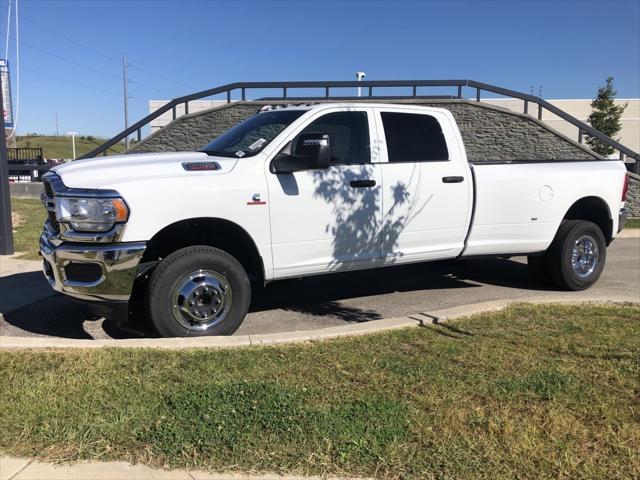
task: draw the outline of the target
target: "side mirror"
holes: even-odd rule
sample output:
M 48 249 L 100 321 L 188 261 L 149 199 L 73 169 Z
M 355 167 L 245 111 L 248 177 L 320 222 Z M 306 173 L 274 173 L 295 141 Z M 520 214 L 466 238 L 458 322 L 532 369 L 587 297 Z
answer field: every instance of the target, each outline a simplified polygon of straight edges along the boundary
M 331 155 L 329 135 L 316 133 L 306 133 L 298 136 L 279 153 L 275 156 L 270 165 L 270 172 L 277 174 L 289 174 L 296 171 L 322 169 L 328 168 L 330 165 Z

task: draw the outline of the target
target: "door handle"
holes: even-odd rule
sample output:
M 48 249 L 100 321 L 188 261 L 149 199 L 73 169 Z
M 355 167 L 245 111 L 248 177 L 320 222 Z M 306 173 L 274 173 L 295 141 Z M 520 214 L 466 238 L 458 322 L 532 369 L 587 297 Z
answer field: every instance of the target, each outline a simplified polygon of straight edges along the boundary
M 442 177 L 442 182 L 445 183 L 460 183 L 464 181 L 464 177 L 462 176 L 444 176 L 446 177 Z
M 376 181 L 374 180 L 353 180 L 351 181 L 350 182 L 350 186 L 354 188 L 368 188 L 372 187 L 376 185 Z

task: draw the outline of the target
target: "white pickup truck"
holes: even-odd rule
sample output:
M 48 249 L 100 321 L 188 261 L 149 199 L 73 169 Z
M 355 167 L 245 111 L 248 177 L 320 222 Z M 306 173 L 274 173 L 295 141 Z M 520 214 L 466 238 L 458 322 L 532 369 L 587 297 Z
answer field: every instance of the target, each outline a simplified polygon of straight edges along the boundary
M 227 335 L 235 331 L 246 316 L 250 304 L 252 287 L 285 278 L 463 257 L 527 255 L 533 277 L 568 290 L 583 290 L 597 281 L 605 265 L 606 249 L 625 222 L 626 171 L 622 162 L 610 160 L 495 161 L 469 162 L 455 119 L 446 109 L 403 105 L 328 103 L 279 108 L 267 108 L 221 135 L 198 152 L 135 154 L 77 161 L 55 168 L 45 176 L 43 201 L 49 213 L 40 242 L 45 274 L 54 289 L 91 305 L 100 312 L 126 312 L 135 283 L 143 293 L 148 318 L 161 336 Z

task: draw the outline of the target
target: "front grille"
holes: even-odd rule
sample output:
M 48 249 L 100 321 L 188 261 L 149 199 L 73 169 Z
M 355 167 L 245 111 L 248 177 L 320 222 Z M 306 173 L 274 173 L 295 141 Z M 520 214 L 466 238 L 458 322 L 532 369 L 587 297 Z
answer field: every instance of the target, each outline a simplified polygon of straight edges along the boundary
M 46 197 L 45 208 L 47 208 L 48 220 L 49 226 L 52 233 L 57 235 L 60 231 L 60 226 L 57 220 L 55 210 L 52 210 L 52 201 L 55 195 L 52 187 L 50 183 L 47 179 L 43 179 L 43 186 L 44 192 Z
M 43 186 L 46 197 L 53 198 L 54 195 L 53 190 L 48 180 L 44 179 L 43 182 Z
M 55 211 L 48 210 L 48 219 L 49 223 L 52 233 L 56 233 L 55 234 L 59 233 L 60 227 L 56 217 Z

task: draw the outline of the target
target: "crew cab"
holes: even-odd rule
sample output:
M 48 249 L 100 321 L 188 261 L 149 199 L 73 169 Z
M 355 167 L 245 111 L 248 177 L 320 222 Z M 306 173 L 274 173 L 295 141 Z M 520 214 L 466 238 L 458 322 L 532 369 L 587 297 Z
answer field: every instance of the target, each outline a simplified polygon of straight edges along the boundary
M 99 312 L 127 312 L 134 284 L 141 291 L 148 318 L 161 336 L 227 335 L 235 332 L 248 312 L 252 288 L 285 278 L 484 255 L 499 256 L 526 255 L 534 278 L 567 290 L 582 290 L 596 282 L 605 266 L 606 249 L 625 222 L 626 169 L 620 160 L 571 160 L 468 161 L 463 141 L 454 117 L 447 109 L 393 104 L 326 103 L 278 108 L 267 107 L 194 152 L 131 154 L 76 161 L 56 167 L 45 176 L 43 200 L 49 214 L 39 243 L 46 276 L 54 290 L 86 302 Z

